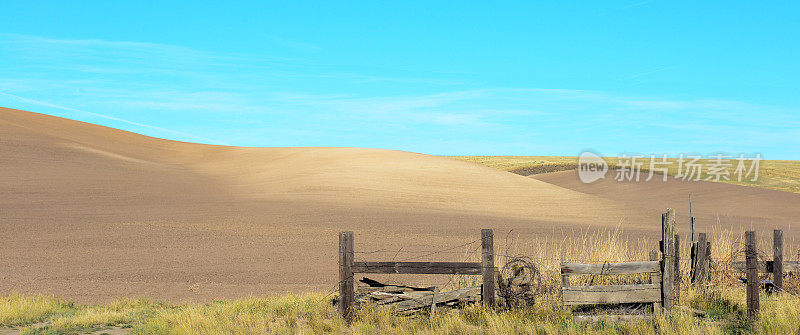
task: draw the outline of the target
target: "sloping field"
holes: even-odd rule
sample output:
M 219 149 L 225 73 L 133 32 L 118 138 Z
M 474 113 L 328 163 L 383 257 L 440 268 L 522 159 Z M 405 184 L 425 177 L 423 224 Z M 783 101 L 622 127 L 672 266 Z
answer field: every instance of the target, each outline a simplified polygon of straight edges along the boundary
M 480 228 L 490 227 L 530 234 L 548 234 L 557 229 L 615 227 L 621 219 L 631 223 L 631 231 L 650 232 L 636 212 L 603 199 L 482 166 L 433 156 L 386 150 L 342 148 L 243 148 L 201 145 L 162 140 L 91 124 L 4 108 L 0 112 L 0 191 L 4 195 L 0 200 L 0 268 L 3 274 L 0 290 L 49 293 L 80 301 L 105 301 L 122 296 L 180 300 L 201 300 L 303 290 L 328 290 L 336 285 L 337 231 L 355 230 L 357 250 L 403 249 L 402 254 L 371 254 L 372 259 L 410 257 L 412 252 L 462 244 L 474 240 Z M 435 259 L 449 260 L 463 255 L 444 254 Z
M 577 169 L 578 157 L 572 156 L 447 156 L 453 159 L 475 163 L 523 175 L 529 175 Z M 737 162 L 734 156 L 730 161 L 731 165 L 729 180 L 721 179 L 717 182 L 763 188 L 796 193 L 800 193 L 800 161 L 780 160 L 761 160 L 759 166 L 759 177 L 753 182 L 752 175 L 739 181 L 733 173 Z M 672 176 L 678 174 L 678 158 L 669 158 L 668 174 Z M 707 164 L 713 164 L 714 160 L 706 159 L 700 159 L 697 163 L 705 166 L 700 179 L 704 180 L 709 178 Z M 618 158 L 612 157 L 604 157 L 613 172 L 619 162 Z M 649 157 L 645 157 L 641 168 L 644 173 L 649 169 Z M 749 168 L 750 162 L 745 165 Z
M 791 242 L 800 235 L 795 231 L 800 229 L 800 194 L 720 183 L 703 181 L 691 182 L 670 178 L 665 182 L 661 179 L 655 178 L 648 182 L 619 182 L 611 178 L 601 179 L 591 184 L 581 183 L 575 170 L 558 172 L 534 175 L 529 177 L 579 192 L 594 195 L 649 211 L 661 211 L 664 203 L 668 203 L 681 214 L 683 232 L 687 232 L 689 207 L 687 195 L 692 194 L 692 214 L 696 219 L 696 231 L 710 233 L 731 229 L 740 233 L 748 229 L 762 230 L 762 235 L 770 236 L 772 228 L 791 232 Z M 789 253 L 794 257 L 798 256 L 797 250 L 793 250 Z
M 354 230 L 357 251 L 387 250 L 355 257 L 370 260 L 415 258 L 435 250 L 475 241 L 479 228 L 494 227 L 498 249 L 505 247 L 503 237 L 511 232 L 522 241 L 535 237 L 573 235 L 584 231 L 623 228 L 630 236 L 657 239 L 662 208 L 683 204 L 677 196 L 648 206 L 556 182 L 538 180 L 471 163 L 433 156 L 389 150 L 348 148 L 246 148 L 204 145 L 163 140 L 91 124 L 17 110 L 0 109 L 0 292 L 46 293 L 81 302 L 102 302 L 124 297 L 139 297 L 176 301 L 196 301 L 311 290 L 329 292 L 337 282 L 337 231 Z M 748 198 L 731 197 L 729 202 L 716 202 L 712 212 L 747 203 L 762 203 L 761 195 L 748 193 Z M 790 209 L 753 223 L 766 226 L 778 221 L 784 225 L 798 217 L 796 210 Z M 461 260 L 470 253 L 472 245 L 418 260 Z M 798 198 L 782 198 L 774 206 L 798 209 Z M 750 188 L 733 186 L 725 192 L 733 194 Z

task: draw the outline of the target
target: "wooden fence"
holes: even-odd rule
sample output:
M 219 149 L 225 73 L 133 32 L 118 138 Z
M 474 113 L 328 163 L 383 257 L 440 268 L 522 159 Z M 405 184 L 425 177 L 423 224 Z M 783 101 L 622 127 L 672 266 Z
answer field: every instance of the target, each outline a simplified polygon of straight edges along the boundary
M 610 304 L 633 303 L 655 303 L 659 305 L 662 301 L 660 261 L 649 261 L 647 262 L 611 263 L 599 264 L 563 263 L 561 267 L 562 283 L 562 299 L 564 307 L 568 310 L 575 305 Z M 573 275 L 615 275 L 636 274 L 638 273 L 651 273 L 650 283 L 646 284 L 611 285 L 571 286 L 569 277 Z
M 745 231 L 745 261 L 734 262 L 733 267 L 746 275 L 747 299 L 748 316 L 754 317 L 758 315 L 760 302 L 759 299 L 759 290 L 762 283 L 759 281 L 759 273 L 771 273 L 773 276 L 772 287 L 772 291 L 780 293 L 783 289 L 783 279 L 786 273 L 797 273 L 800 269 L 800 262 L 796 261 L 784 261 L 783 238 L 783 234 L 782 230 L 773 230 L 773 260 L 759 260 L 758 255 L 756 233 L 755 231 Z
M 674 209 L 668 209 L 662 216 L 662 237 L 659 250 L 651 250 L 649 261 L 639 262 L 593 264 L 562 262 L 560 271 L 562 279 L 562 300 L 565 310 L 580 305 L 636 303 L 653 303 L 654 313 L 669 312 L 677 304 L 680 290 L 679 252 L 680 240 L 675 227 L 676 218 Z M 403 274 L 457 274 L 482 276 L 481 301 L 488 306 L 495 306 L 496 269 L 494 265 L 493 234 L 492 229 L 482 229 L 481 234 L 482 262 L 354 262 L 353 232 L 339 232 L 339 308 L 342 315 L 350 322 L 354 301 L 354 273 Z M 783 235 L 782 230 L 773 230 L 773 260 L 758 260 L 755 231 L 745 232 L 745 262 L 732 262 L 733 268 L 746 274 L 746 290 L 748 315 L 754 317 L 758 316 L 760 283 L 758 273 L 773 273 L 773 285 L 776 292 L 782 291 L 784 274 L 800 272 L 800 261 L 784 262 Z M 690 260 L 690 277 L 692 285 L 702 289 L 707 285 L 711 270 L 711 243 L 703 232 L 695 243 L 693 230 Z M 622 275 L 650 273 L 649 283 L 639 284 L 614 285 L 570 286 L 570 276 L 581 275 Z
M 679 273 L 677 269 L 679 258 L 679 239 L 675 231 L 675 210 L 669 209 L 662 216 L 662 239 L 660 243 L 663 259 L 659 259 L 659 252 L 655 250 L 650 251 L 650 261 L 642 262 L 611 263 L 595 264 L 571 263 L 562 263 L 561 267 L 562 285 L 562 300 L 564 308 L 568 310 L 577 305 L 617 304 L 628 303 L 653 303 L 653 313 L 660 313 L 662 308 L 669 311 L 673 308 L 678 290 L 679 280 Z M 570 286 L 570 276 L 577 275 L 624 275 L 650 272 L 649 284 L 608 285 L 576 286 Z
M 354 262 L 354 249 L 353 232 L 339 232 L 339 306 L 340 312 L 348 322 L 352 321 L 353 311 L 353 304 L 355 299 L 354 284 L 354 273 L 401 274 L 447 274 L 482 275 L 481 298 L 484 304 L 492 307 L 495 303 L 495 276 L 493 234 L 493 229 L 481 229 L 481 238 L 482 258 L 481 262 Z

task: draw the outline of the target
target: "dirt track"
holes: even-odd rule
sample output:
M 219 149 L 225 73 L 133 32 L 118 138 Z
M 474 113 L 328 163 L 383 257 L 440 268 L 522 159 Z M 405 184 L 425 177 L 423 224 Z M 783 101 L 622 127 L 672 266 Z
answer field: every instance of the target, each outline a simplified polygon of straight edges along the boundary
M 750 224 L 771 229 L 773 225 L 786 225 L 798 217 L 799 195 L 726 185 L 695 183 L 673 187 L 663 203 L 663 184 L 632 185 L 621 198 L 615 195 L 619 186 L 575 185 L 577 178 L 564 172 L 530 178 L 446 158 L 388 150 L 347 148 L 245 148 L 212 146 L 161 140 L 109 128 L 39 114 L 0 108 L 0 273 L 0 292 L 48 293 L 83 302 L 100 302 L 126 297 L 196 301 L 313 290 L 328 291 L 336 284 L 336 233 L 341 230 L 354 230 L 357 250 L 400 249 L 404 252 L 368 255 L 375 260 L 408 257 L 408 252 L 462 244 L 474 240 L 480 228 L 493 227 L 498 236 L 511 230 L 523 237 L 539 234 L 558 235 L 580 230 L 602 230 L 620 226 L 633 236 L 658 237 L 659 212 L 670 205 L 685 213 L 682 187 L 697 188 L 695 207 L 704 222 L 713 212 L 729 215 L 733 224 Z M 435 260 L 457 260 L 461 255 L 437 255 Z M 725 198 L 713 187 L 724 187 Z

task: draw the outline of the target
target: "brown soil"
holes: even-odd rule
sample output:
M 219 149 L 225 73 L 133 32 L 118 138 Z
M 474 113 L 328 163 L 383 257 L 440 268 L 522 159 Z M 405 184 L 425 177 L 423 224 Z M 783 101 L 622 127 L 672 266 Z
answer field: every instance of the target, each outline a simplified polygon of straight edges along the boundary
M 337 231 L 354 230 L 356 251 L 393 250 L 387 253 L 357 254 L 357 258 L 374 260 L 407 259 L 419 252 L 460 245 L 477 239 L 480 228 L 495 228 L 498 249 L 502 247 L 502 237 L 512 230 L 521 237 L 568 234 L 577 230 L 609 230 L 620 224 L 631 235 L 657 239 L 662 208 L 673 206 L 684 212 L 679 187 L 673 197 L 662 197 L 661 185 L 641 184 L 622 196 L 571 184 L 567 175 L 538 175 L 539 180 L 445 158 L 399 151 L 352 148 L 247 148 L 204 145 L 165 140 L 36 113 L 0 108 L 0 267 L 0 292 L 44 293 L 82 302 L 103 302 L 130 296 L 173 301 L 200 301 L 313 290 L 327 292 L 337 284 Z M 700 190 L 695 197 L 697 211 L 728 214 L 740 224 L 752 223 L 763 229 L 787 225 L 798 217 L 798 196 L 721 184 L 726 194 L 704 204 Z M 467 247 L 425 258 L 444 261 L 462 259 Z M 705 183 L 695 187 L 706 191 Z M 413 283 L 417 278 L 401 277 Z

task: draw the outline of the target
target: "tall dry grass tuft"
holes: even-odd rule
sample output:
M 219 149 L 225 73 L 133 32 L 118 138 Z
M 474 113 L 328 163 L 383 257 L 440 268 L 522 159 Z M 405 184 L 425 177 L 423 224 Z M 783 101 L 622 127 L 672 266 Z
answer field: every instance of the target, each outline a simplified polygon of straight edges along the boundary
M 12 294 L 0 300 L 0 326 L 12 326 L 23 325 L 42 322 L 54 316 L 71 313 L 75 309 L 73 304 L 69 303 L 50 297 L 42 295 L 25 296 L 18 294 Z
M 561 279 L 560 270 L 562 262 L 593 263 L 612 263 L 648 260 L 650 250 L 656 249 L 657 245 L 643 238 L 634 240 L 626 238 L 622 229 L 618 226 L 615 230 L 574 233 L 564 237 L 542 236 L 526 239 L 524 244 L 517 242 L 520 238 L 516 236 L 501 242 L 497 264 L 503 265 L 508 259 L 516 257 L 525 257 L 530 259 L 537 267 L 540 272 L 543 293 L 559 295 Z M 641 283 L 649 279 L 649 275 L 641 275 L 617 276 L 573 276 L 570 279 L 573 285 Z

